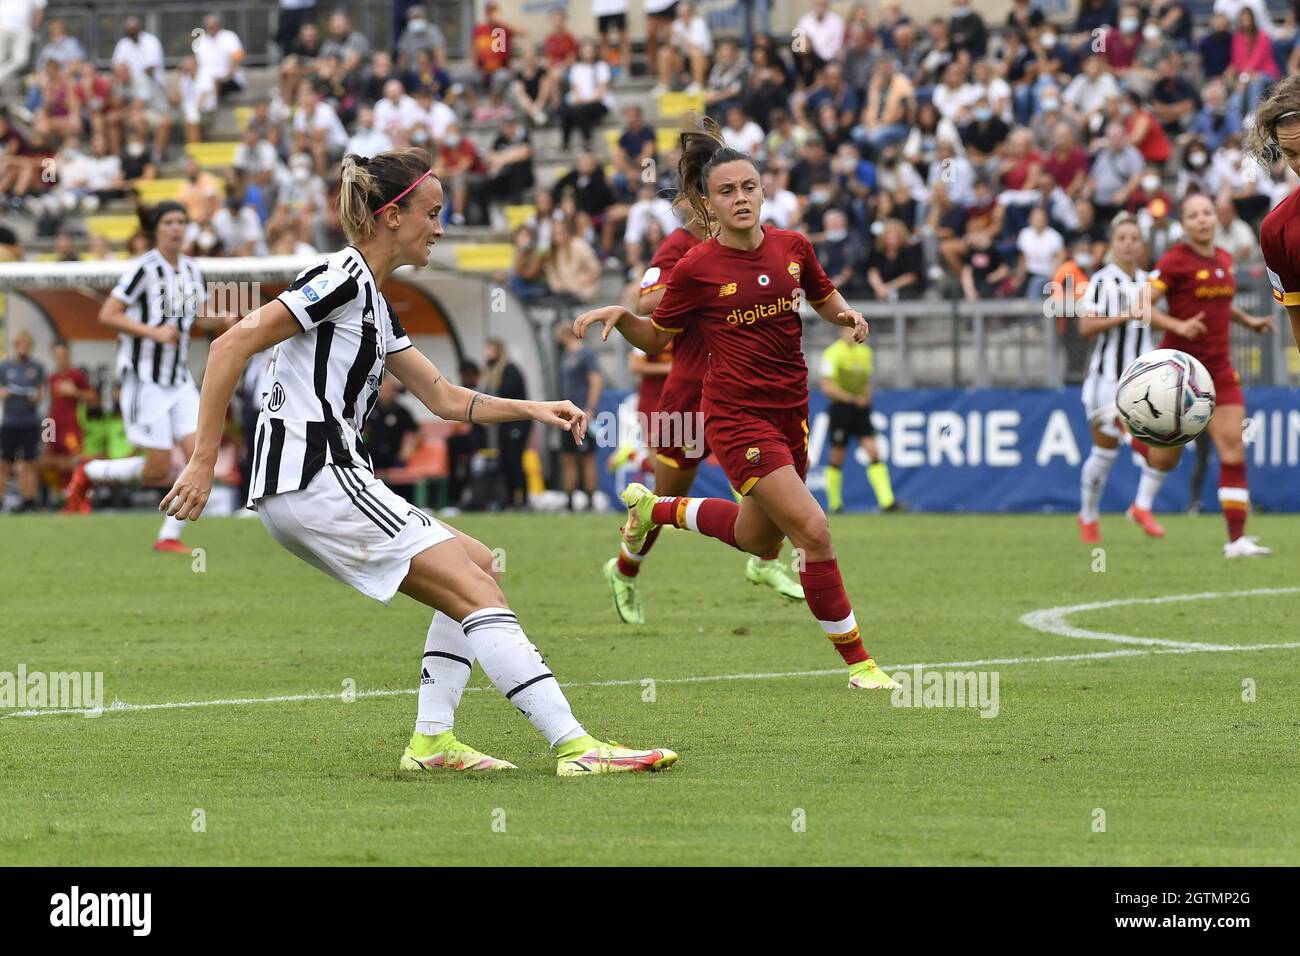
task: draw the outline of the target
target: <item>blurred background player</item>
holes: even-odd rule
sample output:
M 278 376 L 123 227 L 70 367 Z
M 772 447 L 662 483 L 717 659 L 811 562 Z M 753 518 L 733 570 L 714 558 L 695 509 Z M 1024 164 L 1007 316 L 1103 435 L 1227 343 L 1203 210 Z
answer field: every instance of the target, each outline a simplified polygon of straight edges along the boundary
M 825 475 L 828 506 L 831 513 L 838 513 L 843 509 L 842 487 L 843 479 L 842 468 L 847 445 L 855 437 L 870 459 L 866 474 L 882 511 L 894 513 L 907 510 L 906 504 L 895 499 L 887 464 L 880 457 L 871 418 L 871 378 L 873 371 L 873 350 L 864 342 L 854 341 L 854 329 L 845 326 L 838 340 L 824 350 L 821 358 L 820 387 L 829 400 L 830 453 Z
M 654 472 L 655 452 L 650 448 L 652 417 L 659 408 L 660 397 L 672 366 L 672 345 L 668 349 L 653 355 L 648 355 L 640 349 L 630 349 L 628 363 L 629 372 L 638 379 L 637 412 L 644 426 L 640 435 L 640 444 L 621 445 L 608 459 L 606 467 L 612 473 L 627 464 L 640 471 Z
M 52 440 L 46 446 L 43 467 L 54 472 L 57 489 L 65 488 L 81 457 L 83 449 L 83 435 L 78 413 L 81 405 L 99 396 L 85 371 L 71 364 L 68 344 L 59 339 L 51 346 L 51 357 L 54 367 L 49 378 L 50 395 L 49 418 L 53 426 Z
M 117 371 L 122 384 L 121 403 L 127 434 L 138 452 L 125 459 L 85 461 L 78 465 L 68 486 L 65 512 L 88 513 L 91 507 L 86 495 L 95 482 L 111 482 L 165 488 L 172 478 L 172 450 L 178 448 L 187 459 L 193 453 L 200 398 L 188 366 L 188 347 L 192 327 L 213 331 L 226 328 L 228 319 L 216 314 L 207 295 L 203 275 L 193 259 L 180 253 L 190 218 L 180 203 L 166 200 L 150 210 L 141 210 L 141 224 L 154 241 L 154 248 L 132 261 L 102 306 L 98 321 L 119 332 Z M 167 516 L 153 546 L 158 552 L 190 553 L 180 539 L 184 523 Z
M 811 613 L 848 668 L 850 689 L 890 689 L 898 686 L 867 653 L 838 568 L 826 515 L 805 484 L 808 446 L 808 374 L 802 351 L 802 322 L 799 305 L 804 299 L 825 321 L 854 328 L 857 341 L 867 337 L 867 321 L 849 306 L 824 271 L 809 240 L 801 233 L 762 225 L 763 191 L 757 166 L 749 156 L 724 145 L 717 122 L 707 119 L 682 134 L 678 170 L 683 192 L 701 222 L 717 224 L 717 234 L 695 246 L 673 269 L 666 292 L 649 321 L 619 305 L 586 312 L 574 321 L 577 334 L 598 323 L 606 336 L 615 328 L 636 347 L 656 353 L 686 326 L 700 325 L 709 354 L 701 404 L 708 441 L 733 488 L 743 497 L 740 504 L 727 499 L 660 496 L 635 483 L 621 495 L 629 513 L 623 532 L 629 551 L 637 554 L 653 527 L 668 525 L 706 535 L 754 555 L 773 554 L 787 535 L 800 556 L 800 577 Z
M 1171 317 L 1190 316 L 1191 322 L 1158 323 L 1167 330 L 1158 347 L 1180 350 L 1197 358 L 1207 368 L 1216 388 L 1216 407 L 1207 427 L 1220 459 L 1218 498 L 1225 518 L 1228 539 L 1222 550 L 1226 558 L 1268 555 L 1272 552 L 1244 532 L 1250 505 L 1243 435 L 1245 397 L 1230 356 L 1230 324 L 1235 321 L 1258 333 L 1273 329 L 1272 319 L 1252 316 L 1233 306 L 1236 284 L 1232 254 L 1213 245 L 1217 219 L 1213 201 L 1206 194 L 1192 193 L 1182 201 L 1181 222 L 1186 238 L 1161 255 L 1150 277 L 1153 302 L 1165 295 Z M 1151 471 L 1144 469 L 1138 495 L 1128 514 L 1152 536 L 1163 536 L 1163 530 L 1149 514 L 1157 490 L 1181 457 L 1182 447 L 1164 448 L 1151 446 L 1134 439 L 1134 449 L 1144 455 Z
M 1148 290 L 1148 273 L 1138 266 L 1145 251 L 1137 219 L 1123 212 L 1113 219 L 1110 229 L 1109 262 L 1093 275 L 1085 288 L 1078 321 L 1080 334 L 1094 341 L 1081 394 L 1091 428 L 1092 448 L 1081 469 L 1081 506 L 1078 518 L 1082 542 L 1100 542 L 1099 511 L 1105 484 L 1117 456 L 1122 428 L 1114 400 L 1120 374 L 1139 356 L 1154 348 L 1140 299 Z M 1149 467 L 1143 462 L 1143 482 Z
M 14 510 L 19 513 L 35 511 L 38 486 L 38 462 L 41 444 L 41 421 L 39 411 L 46 380 L 44 368 L 32 358 L 33 338 L 24 330 L 13 337 L 14 355 L 0 363 L 0 402 L 3 406 L 3 418 L 0 422 L 0 505 L 7 491 L 10 466 L 16 466 L 20 503 Z

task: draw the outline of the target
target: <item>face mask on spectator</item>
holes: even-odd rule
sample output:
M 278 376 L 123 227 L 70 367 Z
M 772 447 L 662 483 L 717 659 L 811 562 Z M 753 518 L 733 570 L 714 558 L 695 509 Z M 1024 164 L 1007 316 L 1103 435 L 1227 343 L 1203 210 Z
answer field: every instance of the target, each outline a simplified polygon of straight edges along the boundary
M 1058 110 L 1060 105 L 1059 99 L 1053 97 L 1051 98 L 1043 98 L 1039 103 L 1044 111 L 1052 112 Z
M 823 189 L 811 189 L 809 196 L 811 202 L 818 205 L 827 203 L 830 198 L 830 194 L 829 190 Z
M 422 144 L 428 141 L 429 137 L 427 131 L 417 129 L 411 133 L 411 142 L 414 144 Z
M 826 230 L 826 239 L 830 242 L 840 242 L 847 238 L 848 233 L 846 229 Z
M 1153 43 L 1157 42 L 1161 39 L 1162 33 L 1161 29 L 1156 24 L 1150 24 L 1143 28 L 1143 37 L 1146 42 Z
M 1139 26 L 1139 20 L 1135 17 L 1124 17 L 1120 19 L 1120 28 L 1123 33 L 1130 35 L 1138 31 Z
M 126 148 L 127 155 L 133 158 L 138 158 L 144 154 L 146 150 L 144 143 L 133 142 L 128 144 Z
M 451 148 L 457 148 L 461 140 L 460 136 L 456 134 L 450 134 L 446 136 L 444 141 L 447 146 Z
M 1057 40 L 1056 34 L 1048 32 L 1050 33 L 1043 33 L 1041 36 L 1042 45 L 1047 49 L 1051 49 L 1055 47 Z
M 1082 269 L 1089 269 L 1094 263 L 1093 257 L 1091 253 L 1086 251 L 1079 251 L 1075 256 L 1075 263 Z
M 301 165 L 294 165 L 292 169 L 292 175 L 295 180 L 300 183 L 305 183 L 311 177 L 311 171 L 309 167 Z
M 1188 163 L 1194 168 L 1201 168 L 1205 166 L 1207 161 L 1207 156 L 1204 152 L 1196 151 L 1188 154 Z
M 873 235 L 878 237 L 883 234 L 885 227 L 882 221 L 877 220 L 871 224 L 870 230 Z
M 408 28 L 417 33 L 426 30 L 428 25 L 426 21 L 422 18 L 417 18 L 410 21 Z
M 991 109 L 986 107 L 978 108 L 974 111 L 975 120 L 982 122 L 985 122 L 991 119 L 993 114 Z
M 1153 193 L 1159 189 L 1160 185 L 1160 178 L 1155 175 L 1145 175 L 1141 181 L 1141 185 L 1144 192 L 1149 193 Z

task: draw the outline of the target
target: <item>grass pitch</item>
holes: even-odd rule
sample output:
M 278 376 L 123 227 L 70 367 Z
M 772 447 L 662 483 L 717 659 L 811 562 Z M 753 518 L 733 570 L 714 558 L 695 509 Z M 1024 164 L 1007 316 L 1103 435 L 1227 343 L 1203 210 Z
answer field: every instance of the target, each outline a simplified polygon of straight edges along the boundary
M 648 626 L 619 625 L 599 568 L 614 551 L 618 517 L 501 516 L 460 518 L 455 524 L 505 552 L 504 590 L 591 732 L 637 745 L 670 745 L 683 759 L 667 774 L 560 780 L 540 737 L 476 670 L 456 725 L 464 741 L 519 764 L 519 771 L 479 777 L 397 771 L 415 714 L 414 688 L 430 612 L 401 595 L 387 611 L 291 557 L 254 521 L 203 519 L 185 537 L 203 561 L 149 551 L 156 516 L 0 518 L 0 671 L 103 671 L 107 698 L 133 705 L 339 694 L 353 683 L 359 697 L 111 711 L 96 719 L 48 714 L 0 719 L 0 863 L 105 865 L 340 864 L 1300 864 L 1299 648 L 1210 652 L 1040 633 L 1019 620 L 1038 608 L 1191 593 L 1296 588 L 1300 517 L 1258 516 L 1249 527 L 1278 552 L 1266 560 L 1225 562 L 1219 517 L 1167 517 L 1168 538 L 1149 542 L 1118 516 L 1103 517 L 1104 554 L 1078 543 L 1073 516 L 845 516 L 831 522 L 841 566 L 870 650 L 884 665 L 964 663 L 940 669 L 999 673 L 998 715 L 985 719 L 972 707 L 892 707 L 889 693 L 849 692 L 838 659 L 805 609 L 745 583 L 742 554 L 684 532 L 665 532 L 642 572 Z M 1114 606 L 1070 614 L 1068 625 L 1133 638 L 1235 646 L 1300 642 L 1300 590 L 1271 594 Z M 1131 652 L 1127 655 L 1066 661 L 1041 658 Z

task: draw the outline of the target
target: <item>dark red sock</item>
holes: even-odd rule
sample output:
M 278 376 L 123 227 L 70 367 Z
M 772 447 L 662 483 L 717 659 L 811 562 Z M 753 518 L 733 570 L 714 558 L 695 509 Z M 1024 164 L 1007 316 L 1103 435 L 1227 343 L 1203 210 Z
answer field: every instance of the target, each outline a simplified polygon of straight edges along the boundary
M 649 552 L 660 533 L 661 527 L 657 526 L 649 532 L 638 557 L 642 560 L 633 560 L 628 557 L 624 547 L 620 547 L 617 559 L 617 569 L 626 577 L 633 578 L 637 576 L 645 556 Z
M 1235 464 L 1220 464 L 1218 495 L 1221 507 L 1226 522 L 1229 541 L 1235 541 L 1243 535 L 1249 510 L 1249 495 L 1246 474 L 1246 466 L 1244 462 Z
M 652 520 L 658 525 L 671 525 L 718 539 L 735 548 L 735 524 L 739 514 L 739 505 L 733 501 L 717 498 L 668 497 L 657 500 L 652 513 Z
M 858 630 L 851 605 L 844 588 L 836 559 L 807 562 L 800 574 L 807 604 L 829 639 L 847 664 L 853 664 L 869 659 Z

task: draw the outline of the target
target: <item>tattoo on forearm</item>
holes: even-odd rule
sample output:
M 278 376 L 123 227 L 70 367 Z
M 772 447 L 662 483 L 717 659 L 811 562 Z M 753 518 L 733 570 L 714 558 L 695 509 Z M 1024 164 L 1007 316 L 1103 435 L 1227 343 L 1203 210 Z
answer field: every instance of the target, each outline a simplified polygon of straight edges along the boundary
M 480 398 L 480 394 L 476 392 L 471 395 L 467 411 L 466 421 L 470 423 L 474 422 L 473 414 L 476 405 Z

